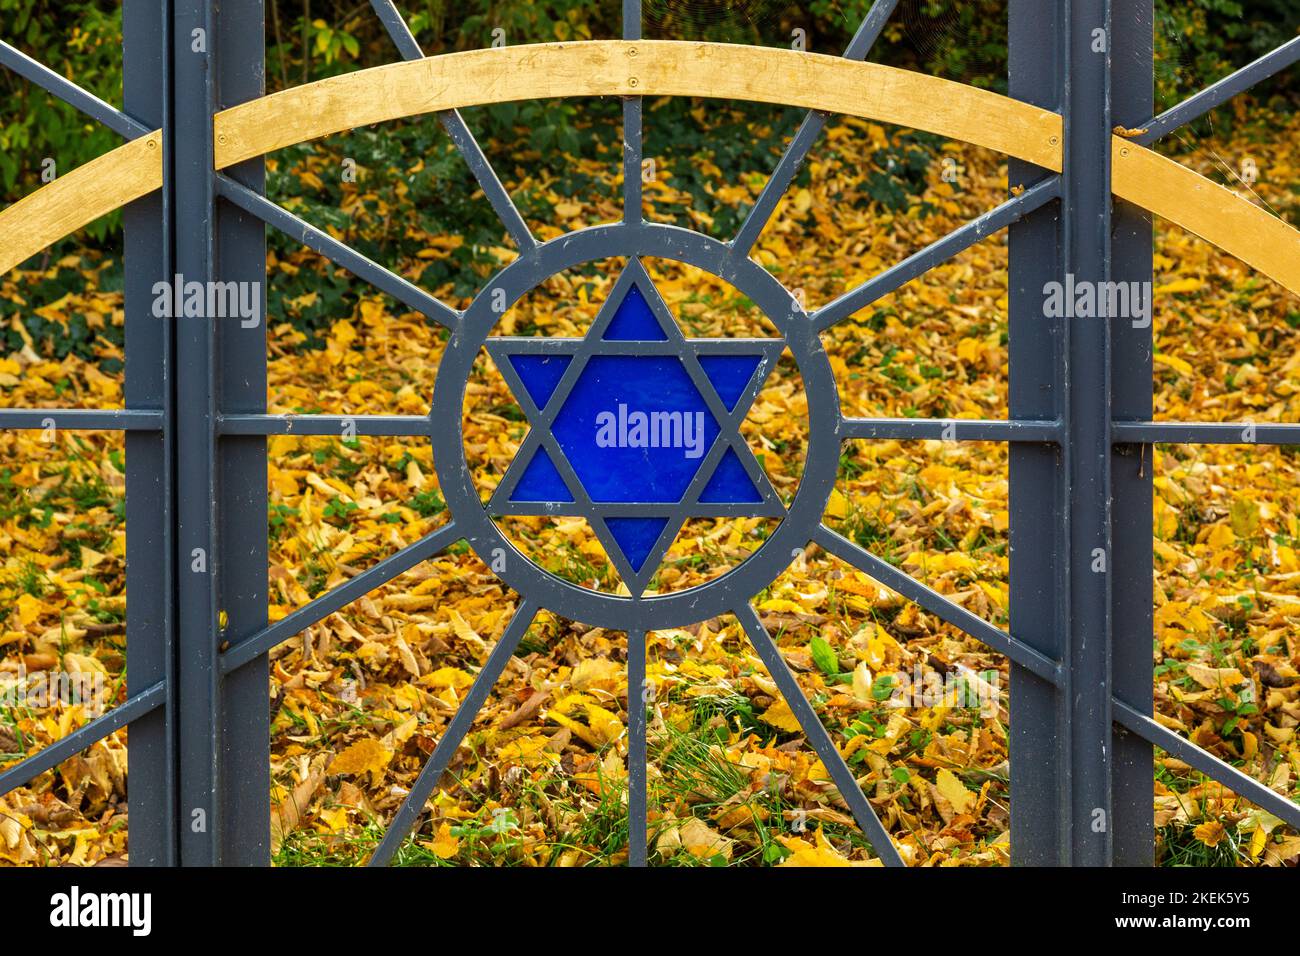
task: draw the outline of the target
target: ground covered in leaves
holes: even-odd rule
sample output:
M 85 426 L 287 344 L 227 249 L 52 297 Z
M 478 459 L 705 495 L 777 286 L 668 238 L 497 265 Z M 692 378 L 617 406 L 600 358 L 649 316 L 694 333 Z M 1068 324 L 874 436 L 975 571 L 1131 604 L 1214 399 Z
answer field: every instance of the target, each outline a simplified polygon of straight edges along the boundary
M 1001 657 L 814 546 L 755 601 L 761 616 L 908 862 L 917 865 L 1002 865 L 1009 861 L 1008 669 Z M 281 865 L 362 863 L 433 748 L 520 599 L 461 545 L 336 613 L 272 653 L 273 858 Z M 1158 719 L 1282 793 L 1300 798 L 1300 470 L 1289 448 L 1160 446 L 1155 453 L 1154 685 Z M 455 757 L 399 863 L 592 866 L 626 861 L 626 637 L 542 614 L 528 634 Z M 873 854 L 737 622 L 728 616 L 649 635 L 650 846 L 659 865 L 873 865 Z M 124 445 L 113 435 L 0 432 L 0 768 L 57 740 L 125 696 Z M 815 307 L 1005 198 L 1006 169 L 994 155 L 857 121 L 835 121 L 754 254 Z M 1007 455 L 1004 446 L 864 440 L 846 445 L 828 520 L 841 533 L 999 626 L 1007 626 Z M 1005 418 L 1007 250 L 1000 234 L 834 328 L 826 337 L 847 415 Z M 1300 302 L 1199 240 L 1157 223 L 1156 417 L 1300 422 Z M 269 616 L 275 620 L 449 520 L 426 443 L 417 439 L 269 439 Z M 277 246 L 268 257 L 272 284 L 315 275 L 320 290 L 278 297 L 269 319 L 270 409 L 275 412 L 426 414 L 444 340 L 439 331 L 303 250 Z M 59 258 L 4 277 L 6 348 L 0 352 L 0 404 L 18 406 L 121 407 L 121 265 L 66 249 Z M 377 185 L 423 175 L 423 159 L 401 168 L 361 168 L 357 182 L 333 186 L 350 138 L 274 157 L 275 197 L 310 218 L 327 185 L 341 196 L 329 228 L 353 242 L 396 230 L 416 252 L 385 262 L 456 305 L 512 252 L 430 232 Z M 128 854 L 125 733 L 118 733 L 0 801 L 0 859 L 15 864 L 98 863 Z M 1297 865 L 1300 835 L 1161 752 L 1153 788 L 1158 860 L 1164 864 Z M 755 198 L 775 156 L 756 150 L 752 176 L 724 180 L 704 146 L 658 155 L 659 175 L 647 188 L 647 214 L 727 237 L 726 210 Z M 1256 200 L 1300 222 L 1299 122 L 1292 117 L 1246 127 L 1180 157 L 1217 178 L 1249 154 L 1260 171 Z M 547 201 L 525 207 L 542 237 L 619 217 L 618 146 L 605 154 L 578 162 L 567 184 L 507 166 L 512 188 Z M 744 432 L 785 500 L 798 488 L 808 412 L 796 368 L 786 357 L 757 400 Z M 469 387 L 463 419 L 468 456 L 485 500 L 511 460 L 527 426 L 485 355 Z M 646 263 L 687 335 L 763 335 L 764 320 L 725 283 L 669 262 Z M 694 520 L 678 538 L 653 588 L 679 591 L 726 573 L 771 532 L 764 519 Z M 503 317 L 510 334 L 581 335 L 618 273 L 616 261 L 556 277 Z M 620 584 L 583 519 L 522 519 L 503 526 L 545 568 L 582 586 L 617 592 Z M 51 704 L 29 692 L 53 672 L 89 675 L 91 700 Z M 918 190 L 901 203 L 888 190 L 897 156 Z M 32 314 L 66 332 L 58 350 L 32 335 Z

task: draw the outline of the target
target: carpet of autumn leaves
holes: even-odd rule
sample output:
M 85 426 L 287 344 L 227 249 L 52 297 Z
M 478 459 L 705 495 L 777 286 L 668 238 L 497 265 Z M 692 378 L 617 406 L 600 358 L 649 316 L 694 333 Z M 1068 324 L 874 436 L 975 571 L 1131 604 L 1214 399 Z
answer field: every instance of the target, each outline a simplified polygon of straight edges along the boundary
M 1005 865 L 1009 859 L 1008 669 L 1004 659 L 814 546 L 755 600 L 763 620 L 909 863 L 917 865 Z M 281 865 L 353 864 L 364 861 L 520 600 L 466 547 L 454 547 L 319 623 L 271 654 L 273 857 Z M 1300 798 L 1300 468 L 1287 448 L 1177 445 L 1156 449 L 1154 689 L 1159 720 L 1283 793 Z M 414 865 L 614 865 L 626 860 L 626 637 L 542 613 L 492 693 L 398 861 Z M 649 635 L 651 862 L 670 865 L 873 865 L 872 853 L 736 621 L 728 617 Z M 105 705 L 122 700 L 125 659 L 123 444 L 114 435 L 0 433 L 0 689 L 53 670 L 101 673 Z M 833 528 L 999 626 L 1007 626 L 1007 451 L 1000 444 L 864 441 L 847 444 L 828 519 Z M 847 415 L 1005 418 L 1007 245 L 999 234 L 830 331 L 826 338 Z M 1157 223 L 1155 342 L 1157 418 L 1300 422 L 1300 302 L 1198 239 Z M 276 437 L 269 439 L 270 619 L 282 616 L 449 520 L 426 443 L 416 439 Z M 1002 200 L 1008 185 L 999 157 L 961 144 L 935 146 L 924 192 L 906 210 L 890 211 L 864 194 L 862 175 L 895 145 L 898 132 L 862 121 L 835 121 L 754 254 L 814 307 Z M 271 412 L 426 414 L 444 338 L 421 318 L 353 282 L 318 341 L 278 314 L 268 317 Z M 13 864 L 98 863 L 127 854 L 125 733 L 119 733 L 0 801 L 0 859 Z M 1297 865 L 1300 835 L 1161 752 L 1153 788 L 1158 860 L 1163 864 Z M 101 335 L 92 361 L 43 354 L 35 342 L 0 356 L 0 404 L 19 406 L 120 407 L 119 349 Z M 1179 159 L 1221 180 L 1222 157 L 1253 156 L 1261 173 L 1256 199 L 1298 223 L 1300 120 L 1277 118 L 1184 151 Z M 787 356 L 757 400 L 744 432 L 786 501 L 798 485 L 808 420 L 797 369 Z M 526 425 L 486 356 L 468 386 L 463 425 L 468 457 L 485 500 L 517 449 Z M 647 264 L 687 335 L 763 335 L 765 319 L 720 280 L 665 261 Z M 501 332 L 576 336 L 592 320 L 621 263 L 612 261 L 554 277 L 504 316 Z M 661 591 L 694 587 L 742 561 L 772 529 L 765 519 L 693 520 L 678 539 L 654 586 Z M 550 571 L 585 587 L 617 591 L 620 585 L 582 519 L 520 518 L 502 526 Z M 71 253 L 43 269 L 82 271 L 83 288 L 34 302 L 35 271 L 4 276 L 3 295 L 56 322 L 78 314 L 93 332 L 121 325 L 121 297 L 99 281 L 106 264 Z M 530 223 L 543 238 L 619 216 L 616 144 L 605 161 L 583 161 L 595 187 L 573 197 L 517 168 L 505 178 L 552 193 L 554 217 Z M 86 706 L 12 704 L 0 709 L 0 767 L 58 739 L 88 719 Z M 402 170 L 364 170 L 342 207 L 359 229 L 404 229 L 422 243 L 421 261 L 445 261 L 459 239 L 420 233 L 402 212 L 368 203 L 367 182 Z M 647 186 L 647 215 L 713 229 L 715 209 L 675 189 L 666 173 Z M 753 176 L 715 184 L 708 197 L 720 208 L 753 201 L 773 157 L 755 156 Z M 269 256 L 270 280 L 333 269 L 303 249 Z M 334 175 L 338 150 L 324 146 L 290 160 L 302 181 Z M 706 151 L 661 161 L 711 171 Z M 450 280 L 431 290 L 458 306 L 466 303 Z M 918 677 L 926 693 L 907 695 L 898 674 Z M 946 158 L 961 172 L 953 184 L 939 174 Z M 506 248 L 483 250 L 481 258 L 509 261 Z M 422 262 L 387 263 L 416 277 Z

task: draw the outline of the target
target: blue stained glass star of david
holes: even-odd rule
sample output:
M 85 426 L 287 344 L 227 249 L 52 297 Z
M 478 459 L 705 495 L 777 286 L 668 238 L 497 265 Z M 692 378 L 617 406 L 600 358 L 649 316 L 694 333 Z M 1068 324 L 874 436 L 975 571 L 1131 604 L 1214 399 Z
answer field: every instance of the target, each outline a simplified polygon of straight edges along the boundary
M 784 348 L 782 339 L 686 339 L 639 260 L 630 260 L 585 338 L 493 337 L 485 345 L 532 426 L 487 507 L 493 515 L 569 515 L 586 517 L 633 597 L 641 596 L 688 517 L 781 517 L 785 507 L 738 429 Z

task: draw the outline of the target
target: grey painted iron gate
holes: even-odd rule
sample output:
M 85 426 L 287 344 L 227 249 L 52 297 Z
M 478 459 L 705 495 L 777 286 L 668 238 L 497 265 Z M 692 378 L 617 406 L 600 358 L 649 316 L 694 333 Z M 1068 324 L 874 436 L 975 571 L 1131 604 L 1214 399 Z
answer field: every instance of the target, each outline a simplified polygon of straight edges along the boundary
M 0 427 L 116 430 L 126 432 L 129 672 L 126 701 L 104 716 L 0 773 L 0 794 L 21 785 L 129 722 L 132 864 L 266 864 L 269 856 L 268 650 L 458 540 L 484 555 L 510 553 L 502 576 L 522 600 L 371 860 L 389 863 L 539 608 L 628 633 L 629 689 L 645 685 L 645 632 L 731 612 L 738 618 L 879 857 L 893 865 L 903 861 L 749 603 L 810 540 L 1006 656 L 1011 662 L 1012 854 L 1016 864 L 1151 864 L 1153 747 L 1160 747 L 1297 827 L 1300 807 L 1170 731 L 1152 718 L 1152 445 L 1157 442 L 1298 443 L 1297 427 L 1152 422 L 1151 322 L 1045 318 L 1042 295 L 1050 282 L 1151 282 L 1151 213 L 1123 199 L 1114 164 L 1300 58 L 1297 39 L 1166 113 L 1152 118 L 1153 0 L 1010 0 L 1010 96 L 1044 109 L 1055 168 L 1013 157 L 1009 201 L 811 314 L 748 254 L 828 118 L 812 108 L 732 242 L 646 222 L 641 214 L 641 96 L 662 92 L 637 78 L 675 45 L 642 41 L 640 2 L 623 0 L 624 44 L 585 44 L 629 59 L 604 89 L 624 99 L 625 218 L 542 243 L 533 236 L 453 106 L 438 113 L 520 253 L 461 314 L 263 197 L 262 149 L 241 150 L 240 126 L 219 113 L 263 97 L 262 0 L 126 0 L 124 16 L 125 106 L 120 112 L 3 43 L 0 62 L 151 151 L 139 166 L 159 171 L 126 205 L 126 409 L 115 412 L 0 409 Z M 459 411 L 469 367 L 500 314 L 493 300 L 513 301 L 562 268 L 599 258 L 642 255 L 675 259 L 710 271 L 748 294 L 774 323 L 799 364 L 809 396 L 811 434 L 805 476 L 788 511 L 765 492 L 753 507 L 784 519 L 755 556 L 713 583 L 679 594 L 622 598 L 585 591 L 552 577 L 512 550 L 482 506 L 465 469 Z M 265 327 L 207 319 L 157 320 L 149 313 L 156 282 L 263 282 L 266 225 L 280 229 L 451 332 L 429 417 L 267 415 Z M 843 417 L 818 333 L 998 230 L 1010 227 L 1010 421 L 856 419 Z M 1011 628 L 1004 632 L 844 538 L 821 523 L 843 440 L 886 437 L 1010 443 Z M 346 423 L 360 434 L 429 437 L 453 521 L 272 625 L 267 622 L 267 435 L 340 435 Z M 596 503 L 566 464 L 560 477 L 607 534 L 618 520 L 674 522 L 704 505 L 700 479 L 679 499 Z M 646 863 L 646 708 L 629 705 L 630 862 Z M 863 62 L 899 0 L 877 0 L 843 57 Z M 371 0 L 403 59 L 420 62 L 421 51 L 392 2 Z M 698 386 L 703 347 L 642 337 L 622 352 L 675 350 Z M 562 392 L 608 343 L 569 347 Z M 741 342 L 713 355 L 757 350 L 756 362 L 771 363 L 772 345 Z M 730 428 L 748 404 L 709 407 Z M 633 582 L 642 572 L 614 547 L 610 555 Z M 557 415 L 544 400 L 529 415 L 546 427 Z M 8 269 L 35 250 L 10 248 L 0 258 Z M 1137 130 L 1130 147 L 1113 141 L 1115 127 Z M 713 503 L 711 513 L 739 513 L 740 504 Z M 555 52 L 580 63 L 582 43 Z M 551 500 L 530 513 L 555 513 Z

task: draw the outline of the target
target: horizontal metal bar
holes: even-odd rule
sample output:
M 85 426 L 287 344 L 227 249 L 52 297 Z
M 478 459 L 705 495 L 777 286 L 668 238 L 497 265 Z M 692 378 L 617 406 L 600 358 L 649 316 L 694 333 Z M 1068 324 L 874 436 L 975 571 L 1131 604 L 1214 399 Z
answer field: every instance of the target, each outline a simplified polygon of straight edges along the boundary
M 933 439 L 962 442 L 988 441 L 993 442 L 1058 443 L 1063 426 L 1058 421 L 908 418 L 844 418 L 840 432 L 844 439 L 886 439 L 909 440 Z
M 221 174 L 217 174 L 216 181 L 219 195 L 295 240 L 312 249 L 371 285 L 439 324 L 453 330 L 459 326 L 461 314 L 389 269 L 375 262 L 263 196 Z
M 274 624 L 228 648 L 219 658 L 222 673 L 230 673 L 247 664 L 326 617 L 437 554 L 462 537 L 454 523 L 431 532 L 416 542 L 400 550 L 342 584 L 333 588 Z
M 388 865 L 410 832 L 425 804 L 505 667 L 511 659 L 539 610 L 536 604 L 526 600 L 518 606 L 507 627 L 496 643 L 428 760 L 394 816 L 381 842 L 368 862 L 369 867 L 382 867 Z
M 132 140 L 150 134 L 152 129 L 15 48 L 7 42 L 0 41 L 0 64 L 12 70 L 88 116 L 113 130 L 125 139 Z
M 647 503 L 619 502 L 606 502 L 592 503 L 591 508 L 599 511 L 602 517 L 672 517 L 677 516 L 709 518 L 740 517 L 761 517 L 780 518 L 786 516 L 786 510 L 779 500 L 760 503 L 708 503 L 704 504 L 651 502 Z M 576 503 L 572 501 L 558 502 L 534 502 L 509 500 L 504 504 L 493 502 L 488 508 L 494 516 L 551 516 L 570 513 Z
M 340 436 L 350 433 L 357 436 L 407 436 L 422 437 L 430 435 L 431 423 L 428 416 L 375 415 L 332 415 L 236 414 L 220 416 L 218 420 L 218 433 L 225 435 L 273 435 Z
M 487 349 L 495 356 L 520 354 L 572 356 L 577 339 L 570 337 L 492 336 L 487 339 Z M 762 344 L 756 346 L 754 339 L 732 338 L 690 337 L 689 344 L 696 354 L 705 356 L 734 355 L 745 356 L 755 354 L 756 348 L 761 350 L 765 344 L 780 343 L 779 339 L 772 338 L 756 340 Z M 682 347 L 679 342 L 669 340 L 661 341 L 650 340 L 634 344 L 636 356 L 669 356 L 676 357 L 682 355 Z
M 1226 763 L 1185 738 L 1117 698 L 1113 700 L 1114 722 L 1145 739 L 1215 780 L 1231 791 L 1283 820 L 1293 827 L 1300 828 L 1300 805 Z
M 810 317 L 815 329 L 820 332 L 889 294 L 986 238 L 1011 225 L 1059 196 L 1061 185 L 1060 176 L 1052 175 L 933 243 L 817 310 Z
M 904 572 L 899 570 L 823 524 L 814 534 L 813 541 L 840 559 L 952 625 L 1045 680 L 1059 686 L 1061 677 L 1059 664 L 976 615 Z
M 168 695 L 165 682 L 159 681 L 114 707 L 108 712 L 0 773 L 0 798 L 17 787 L 25 785 L 41 774 L 92 745 L 132 721 L 151 712 L 164 704 Z
M 1177 443 L 1202 444 L 1285 445 L 1300 444 L 1300 424 L 1233 422 L 1170 422 L 1148 421 L 1144 422 L 1115 422 L 1112 427 L 1112 436 L 1115 443 L 1144 444 Z
M 1145 131 L 1132 140 L 1142 146 L 1148 146 L 1163 137 L 1195 120 L 1239 94 L 1300 61 L 1300 37 L 1297 37 L 1148 121 L 1144 126 Z
M 870 804 L 832 739 L 799 686 L 797 681 L 752 605 L 743 604 L 734 613 L 803 731 L 807 740 L 821 759 L 862 832 L 869 839 L 876 854 L 887 866 L 902 867 L 906 865 L 888 832 Z
M 87 431 L 162 431 L 164 421 L 163 412 L 159 410 L 135 409 L 0 408 L 0 430 L 43 430 L 48 428 Z

